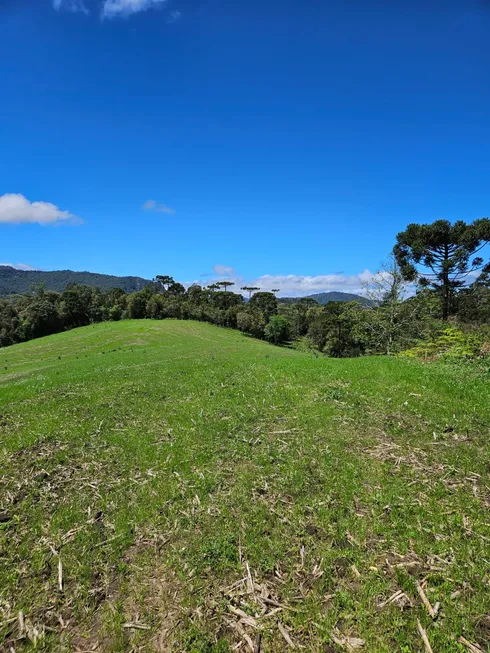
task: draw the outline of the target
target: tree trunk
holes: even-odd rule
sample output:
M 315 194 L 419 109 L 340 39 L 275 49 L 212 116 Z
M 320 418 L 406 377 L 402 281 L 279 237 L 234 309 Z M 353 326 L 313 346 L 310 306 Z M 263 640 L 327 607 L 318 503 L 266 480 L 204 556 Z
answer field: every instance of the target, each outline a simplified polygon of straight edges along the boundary
M 449 252 L 448 245 L 445 245 L 444 259 L 443 266 L 442 280 L 443 284 L 443 319 L 446 320 L 448 319 L 450 310 L 450 287 L 448 265 L 449 256 Z

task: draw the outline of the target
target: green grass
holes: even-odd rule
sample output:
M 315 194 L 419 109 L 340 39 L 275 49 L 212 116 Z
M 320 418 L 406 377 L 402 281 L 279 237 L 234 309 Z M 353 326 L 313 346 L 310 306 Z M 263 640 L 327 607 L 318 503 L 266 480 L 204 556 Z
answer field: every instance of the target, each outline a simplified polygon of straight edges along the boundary
M 486 370 L 381 357 L 335 360 L 272 346 L 207 324 L 173 321 L 131 321 L 96 325 L 0 350 L 0 650 L 221 652 L 250 649 L 246 637 L 263 651 L 285 651 L 284 628 L 295 645 L 309 651 L 340 651 L 342 638 L 360 637 L 369 652 L 424 651 L 416 620 L 420 620 L 435 652 L 466 652 L 460 636 L 486 650 L 490 632 L 490 444 L 490 396 Z M 437 619 L 430 618 L 416 590 L 421 582 L 430 602 L 442 604 Z M 404 593 L 399 601 L 378 607 L 398 590 Z

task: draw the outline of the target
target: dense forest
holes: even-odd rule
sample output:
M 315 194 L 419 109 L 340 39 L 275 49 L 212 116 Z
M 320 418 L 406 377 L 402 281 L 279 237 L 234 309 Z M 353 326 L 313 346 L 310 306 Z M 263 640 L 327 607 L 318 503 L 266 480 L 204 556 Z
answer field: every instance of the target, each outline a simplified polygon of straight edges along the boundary
M 96 287 L 105 292 L 113 288 L 119 288 L 129 293 L 141 289 L 151 282 L 140 277 L 129 276 L 121 277 L 110 275 L 87 272 L 76 272 L 69 270 L 51 271 L 29 270 L 19 270 L 9 266 L 0 266 L 0 297 L 6 297 L 12 295 L 25 293 L 30 291 L 33 285 L 43 284 L 46 289 L 62 292 L 71 284 L 86 285 Z
M 170 276 L 158 275 L 140 290 L 128 293 L 119 287 L 104 291 L 84 284 L 70 284 L 61 292 L 46 290 L 40 285 L 32 292 L 0 301 L 0 347 L 105 320 L 140 319 L 193 319 L 235 329 L 276 344 L 292 343 L 297 347 L 309 347 L 334 357 L 355 356 L 365 354 L 390 354 L 407 350 L 431 355 L 438 346 L 469 356 L 484 355 L 490 338 L 485 327 L 490 324 L 490 265 L 482 256 L 482 251 L 490 239 L 490 220 L 482 219 L 470 224 L 459 222 L 454 224 L 441 220 L 429 225 L 410 224 L 406 231 L 399 233 L 392 253 L 365 288 L 365 301 L 333 302 L 322 305 L 310 297 L 284 303 L 276 298 L 277 289 L 267 293 L 255 287 L 239 288 L 248 293 L 247 302 L 241 293 L 232 292 L 234 282 L 225 280 L 206 287 L 194 284 L 187 289 Z

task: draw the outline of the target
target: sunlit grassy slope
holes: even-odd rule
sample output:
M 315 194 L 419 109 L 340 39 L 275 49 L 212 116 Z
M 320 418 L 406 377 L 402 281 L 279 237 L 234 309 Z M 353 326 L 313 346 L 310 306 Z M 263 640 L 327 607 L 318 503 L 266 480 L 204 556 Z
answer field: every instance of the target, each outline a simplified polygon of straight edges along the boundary
M 176 321 L 132 321 L 97 325 L 0 350 L 0 650 L 99 651 L 285 651 L 289 646 L 308 651 L 353 650 L 363 642 L 368 652 L 424 651 L 417 619 L 436 652 L 468 651 L 465 640 L 486 650 L 490 629 L 489 386 L 485 373 L 387 358 L 333 360 L 275 347 L 211 325 Z M 441 604 L 433 620 L 418 593 L 418 582 L 431 605 Z

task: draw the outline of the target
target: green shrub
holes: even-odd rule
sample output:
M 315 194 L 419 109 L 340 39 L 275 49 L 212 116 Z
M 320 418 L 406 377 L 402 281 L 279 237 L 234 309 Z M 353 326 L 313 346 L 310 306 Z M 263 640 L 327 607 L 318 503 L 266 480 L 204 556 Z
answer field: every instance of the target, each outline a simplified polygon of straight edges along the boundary
M 265 336 L 268 341 L 277 345 L 286 342 L 290 339 L 290 323 L 286 318 L 280 315 L 273 315 L 269 321 L 265 328 Z
M 445 327 L 431 338 L 420 342 L 413 347 L 402 352 L 400 355 L 409 358 L 439 359 L 452 360 L 469 359 L 481 357 L 488 355 L 489 332 L 488 328 L 483 328 L 465 331 L 455 326 L 450 325 Z

